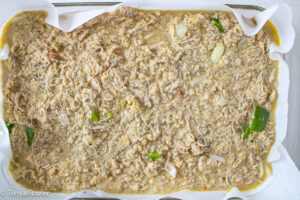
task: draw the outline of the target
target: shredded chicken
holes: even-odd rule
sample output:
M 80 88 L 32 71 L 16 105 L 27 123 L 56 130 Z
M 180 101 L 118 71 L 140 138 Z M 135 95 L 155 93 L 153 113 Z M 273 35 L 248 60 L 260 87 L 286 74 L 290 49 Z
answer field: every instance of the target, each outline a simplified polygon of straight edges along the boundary
M 10 165 L 14 179 L 26 187 L 37 190 L 57 192 L 74 192 L 88 189 L 119 193 L 170 193 L 184 189 L 203 190 L 226 190 L 235 186 L 250 188 L 263 182 L 270 171 L 266 161 L 268 153 L 275 138 L 275 123 L 272 116 L 263 132 L 252 132 L 246 140 L 242 138 L 243 129 L 250 121 L 256 105 L 264 107 L 274 114 L 273 108 L 276 101 L 276 62 L 270 60 L 268 47 L 272 38 L 265 28 L 259 32 L 259 36 L 247 37 L 231 12 L 211 11 L 146 11 L 130 8 L 122 8 L 112 13 L 105 13 L 93 19 L 70 33 L 65 33 L 44 23 L 46 14 L 41 11 L 20 13 L 5 30 L 5 41 L 9 44 L 10 52 L 8 59 L 2 61 L 4 72 L 3 94 L 4 98 L 4 116 L 6 121 L 14 124 L 10 136 L 13 158 L 18 160 Z M 211 63 L 211 54 L 218 43 L 223 43 L 222 52 L 215 61 Z M 211 20 L 212 15 L 219 20 L 225 31 L 221 33 Z M 28 135 L 34 130 L 32 141 L 28 141 Z

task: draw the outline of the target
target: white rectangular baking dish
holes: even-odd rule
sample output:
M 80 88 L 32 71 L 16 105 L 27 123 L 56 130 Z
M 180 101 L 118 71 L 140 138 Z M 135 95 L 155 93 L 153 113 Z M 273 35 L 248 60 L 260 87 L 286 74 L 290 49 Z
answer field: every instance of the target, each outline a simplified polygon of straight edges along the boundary
M 278 30 L 281 42 L 280 47 L 271 43 L 270 50 L 270 56 L 272 59 L 279 60 L 279 71 L 278 106 L 276 112 L 277 119 L 276 120 L 276 140 L 268 159 L 273 165 L 273 175 L 268 178 L 264 184 L 251 191 L 241 193 L 236 188 L 228 192 L 223 191 L 213 192 L 202 192 L 182 191 L 167 196 L 185 199 L 227 199 L 234 196 L 250 199 L 256 195 L 262 194 L 265 188 L 269 185 L 274 182 L 274 177 L 278 177 L 278 173 L 282 170 L 281 167 L 276 165 L 276 161 L 286 156 L 281 149 L 281 144 L 286 134 L 288 103 L 287 104 L 289 81 L 289 72 L 288 67 L 282 58 L 280 53 L 285 53 L 289 51 L 293 44 L 294 36 L 294 31 L 291 22 L 291 11 L 286 5 L 282 4 L 274 7 L 263 15 L 258 15 L 256 19 L 264 21 L 270 18 Z M 65 21 L 59 20 L 57 11 L 52 5 L 45 1 L 32 0 L 24 2 L 21 0 L 11 0 L 10 5 L 6 5 L 0 9 L 0 14 L 0 22 L 2 26 L 10 17 L 19 12 L 25 10 L 37 10 L 44 9 L 48 11 L 49 15 L 46 22 L 64 30 L 69 31 L 80 25 L 93 17 L 98 15 L 104 11 L 112 11 L 122 5 L 114 6 L 100 10 L 98 9 L 87 12 L 78 12 L 64 15 L 69 17 Z M 0 130 L 4 133 L 0 135 L 0 165 L 1 169 L 0 176 L 0 192 L 3 190 L 7 197 L 8 191 L 20 191 L 14 195 L 32 195 L 34 194 L 15 183 L 7 169 L 11 155 L 9 140 L 7 131 L 1 115 Z M 155 0 L 147 0 L 142 2 L 132 1 L 121 4 L 125 6 L 138 7 L 144 9 L 151 9 L 186 10 L 190 9 L 213 10 L 231 10 L 230 8 L 221 4 L 210 4 L 202 2 L 190 0 L 182 1 L 163 1 Z M 55 194 L 41 193 L 40 197 L 45 196 L 50 199 L 56 198 L 85 197 L 111 197 L 123 199 L 158 199 L 166 195 L 118 195 L 110 194 L 99 191 L 96 192 L 86 191 L 79 194 Z M 245 25 L 241 24 L 247 34 L 251 35 L 261 28 L 251 29 Z M 257 14 L 257 11 L 247 10 L 242 13 L 251 16 Z M 8 52 L 5 49 L 0 52 L 0 58 L 4 59 Z M 70 23 L 70 18 L 75 18 L 75 23 Z M 241 17 L 238 12 L 234 11 L 238 19 Z M 2 101 L 2 91 L 0 94 L 0 101 Z M 0 111 L 2 114 L 2 106 Z

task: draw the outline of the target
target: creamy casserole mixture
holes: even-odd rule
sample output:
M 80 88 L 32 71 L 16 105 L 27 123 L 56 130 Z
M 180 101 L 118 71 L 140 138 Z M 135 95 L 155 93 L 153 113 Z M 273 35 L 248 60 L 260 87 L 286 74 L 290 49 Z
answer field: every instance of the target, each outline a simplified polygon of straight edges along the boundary
M 57 192 L 72 192 L 88 189 L 119 193 L 169 193 L 184 189 L 199 190 L 226 190 L 236 186 L 242 189 L 248 189 L 260 184 L 272 171 L 266 159 L 275 138 L 275 125 L 274 112 L 276 100 L 276 84 L 277 63 L 269 58 L 269 43 L 275 39 L 269 24 L 253 37 L 246 36 L 232 13 L 220 11 L 146 11 L 130 8 L 123 8 L 111 13 L 104 13 L 69 33 L 65 33 L 45 23 L 46 13 L 41 11 L 31 12 L 24 12 L 14 17 L 5 29 L 4 41 L 9 45 L 9 58 L 2 61 L 3 71 L 4 117 L 10 132 L 10 138 L 13 155 L 10 167 L 15 180 L 30 189 Z

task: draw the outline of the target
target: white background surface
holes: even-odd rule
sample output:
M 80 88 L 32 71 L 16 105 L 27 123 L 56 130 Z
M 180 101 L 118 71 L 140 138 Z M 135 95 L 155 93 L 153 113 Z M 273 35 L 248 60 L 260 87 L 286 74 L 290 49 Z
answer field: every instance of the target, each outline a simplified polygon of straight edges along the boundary
M 290 70 L 290 80 L 289 99 L 289 103 L 288 126 L 287 135 L 285 139 L 284 144 L 292 158 L 300 170 L 300 104 L 299 106 L 300 98 L 300 0 L 244 0 L 245 4 L 259 5 L 265 8 L 277 3 L 287 3 L 291 8 L 293 12 L 293 25 L 296 32 L 296 37 L 293 49 L 286 55 L 286 60 L 289 66 Z M 90 2 L 97 1 L 123 1 L 121 0 L 50 0 L 50 2 L 78 2 L 86 1 Z M 80 7 L 70 7 L 66 8 L 59 8 L 59 10 L 64 10 L 74 11 L 80 9 L 87 9 L 87 7 L 84 8 Z M 235 3 L 235 0 L 228 0 L 227 3 Z M 224 0 L 212 0 L 215 2 L 219 2 Z

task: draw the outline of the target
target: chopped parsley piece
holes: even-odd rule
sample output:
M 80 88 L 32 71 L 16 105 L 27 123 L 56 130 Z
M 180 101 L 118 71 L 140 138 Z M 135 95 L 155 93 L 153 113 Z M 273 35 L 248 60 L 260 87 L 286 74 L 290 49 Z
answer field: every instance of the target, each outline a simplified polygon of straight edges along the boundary
M 244 130 L 243 135 L 242 134 L 243 139 L 247 139 L 249 137 L 250 131 L 250 126 L 248 123 Z
M 223 26 L 222 25 L 217 18 L 213 17 L 212 16 L 211 20 L 215 26 L 219 29 L 219 31 L 223 33 L 224 31 L 225 33 Z
M 154 152 L 151 152 L 147 154 L 147 158 L 153 161 L 157 160 L 157 159 L 161 158 L 161 154 L 156 151 L 152 151 Z
M 98 122 L 100 119 L 99 110 L 97 109 L 95 110 L 94 110 L 92 114 L 91 119 L 93 122 Z
M 114 116 L 113 115 L 110 111 L 107 115 L 107 118 L 110 119 Z
M 258 132 L 260 132 L 264 130 L 267 124 L 269 118 L 270 112 L 264 108 L 259 106 L 256 106 L 254 115 L 254 119 L 252 120 L 251 127 L 251 131 Z
M 12 131 L 12 127 L 13 128 L 15 124 L 7 122 L 5 122 L 6 125 L 9 133 L 10 135 Z
M 249 136 L 251 131 L 256 132 L 262 132 L 265 128 L 267 124 L 269 118 L 270 112 L 264 108 L 260 106 L 257 106 L 255 107 L 254 118 L 252 119 L 251 126 L 248 124 L 245 128 L 243 132 L 242 137 L 243 139 L 247 139 Z
M 26 130 L 27 142 L 28 146 L 31 146 L 33 140 L 34 134 L 34 129 L 32 127 L 26 126 Z

